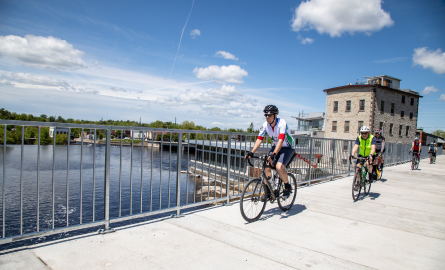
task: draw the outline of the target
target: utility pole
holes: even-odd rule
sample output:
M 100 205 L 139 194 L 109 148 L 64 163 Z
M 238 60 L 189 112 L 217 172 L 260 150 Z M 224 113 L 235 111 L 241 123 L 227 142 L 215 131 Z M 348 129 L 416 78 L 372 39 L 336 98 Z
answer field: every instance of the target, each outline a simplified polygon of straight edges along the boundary
M 175 118 L 175 129 L 176 127 L 176 116 Z

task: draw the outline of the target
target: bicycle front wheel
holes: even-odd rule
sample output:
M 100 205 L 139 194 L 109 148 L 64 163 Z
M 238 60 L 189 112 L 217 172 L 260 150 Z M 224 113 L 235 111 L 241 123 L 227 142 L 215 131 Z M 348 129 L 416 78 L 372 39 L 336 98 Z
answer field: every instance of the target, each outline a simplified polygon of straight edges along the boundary
M 417 170 L 419 165 L 420 160 L 416 157 L 415 162 L 415 168 L 413 169 Z
M 370 191 L 371 186 L 371 182 L 365 180 L 364 183 L 364 191 L 365 195 L 368 195 Z M 368 178 L 374 177 L 372 175 L 372 174 L 368 173 Z
M 248 223 L 253 222 L 259 219 L 264 211 L 269 196 L 268 192 L 260 177 L 249 181 L 244 188 L 241 196 L 240 203 L 240 210 L 243 217 Z
M 288 211 L 293 206 L 297 193 L 297 182 L 293 174 L 289 173 L 288 174 L 288 183 L 292 186 L 290 195 L 286 197 L 284 196 L 283 195 L 284 189 L 284 184 L 280 179 L 279 190 L 279 196 L 277 200 L 279 207 L 282 211 Z
M 357 173 L 357 171 L 355 175 L 354 175 L 352 187 L 352 194 L 353 200 L 354 202 L 358 200 L 360 194 L 361 188 L 361 181 L 362 181 L 361 177 L 361 172 Z

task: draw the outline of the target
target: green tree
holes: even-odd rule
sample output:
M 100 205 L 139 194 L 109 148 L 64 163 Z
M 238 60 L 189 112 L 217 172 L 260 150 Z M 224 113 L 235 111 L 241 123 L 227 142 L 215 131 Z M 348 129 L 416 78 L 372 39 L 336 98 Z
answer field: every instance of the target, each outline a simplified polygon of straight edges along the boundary
M 28 114 L 22 113 L 23 114 L 19 115 L 18 120 L 25 121 L 26 121 L 28 116 L 26 115 Z
M 445 131 L 443 130 L 437 130 L 431 133 L 434 135 L 442 138 L 445 138 Z
M 61 123 L 65 123 L 65 119 L 61 116 L 58 116 L 57 120 L 55 121 Z
M 55 117 L 54 116 L 50 116 L 48 120 L 48 122 L 55 122 Z
M 253 133 L 254 131 L 254 126 L 252 121 L 250 125 L 247 129 L 247 133 Z
M 35 121 L 35 119 L 33 115 L 31 114 L 30 113 L 27 117 L 26 121 Z
M 41 114 L 40 117 L 41 118 L 42 118 L 45 122 L 47 118 L 48 118 L 46 114 Z
M 102 140 L 104 138 L 104 134 L 102 133 L 100 133 L 98 134 L 99 140 Z
M 63 145 L 67 144 L 68 140 L 68 135 L 66 134 L 56 134 L 56 144 L 59 145 Z

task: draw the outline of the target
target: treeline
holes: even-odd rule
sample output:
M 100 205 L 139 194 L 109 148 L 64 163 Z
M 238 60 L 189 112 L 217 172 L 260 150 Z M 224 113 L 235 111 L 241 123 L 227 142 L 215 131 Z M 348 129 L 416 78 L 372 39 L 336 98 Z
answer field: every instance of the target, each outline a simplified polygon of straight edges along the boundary
M 244 133 L 259 132 L 254 130 L 253 122 L 247 129 L 248 130 L 230 128 L 222 129 L 218 127 L 209 128 L 209 129 L 199 125 L 195 125 L 194 121 L 184 121 L 180 124 L 169 122 L 156 121 L 149 123 L 141 123 L 134 121 L 103 120 L 95 121 L 74 119 L 70 118 L 66 119 L 61 116 L 48 116 L 44 114 L 37 116 L 30 114 L 11 112 L 2 108 L 0 110 L 0 119 L 11 120 L 47 122 L 83 124 L 108 125 L 117 126 L 135 126 L 157 128 L 180 129 L 191 130 L 216 131 L 237 132 Z M 7 144 L 21 144 L 22 140 L 22 128 L 17 129 L 12 125 L 7 127 L 7 133 L 6 140 Z M 26 144 L 39 143 L 34 139 L 38 137 L 38 126 L 26 126 L 24 132 L 24 143 Z M 40 141 L 41 145 L 52 144 L 53 140 L 49 135 L 49 127 L 41 127 Z M 68 135 L 64 134 L 57 134 L 56 139 L 56 144 L 63 144 L 67 143 Z M 79 128 L 71 128 L 71 132 L 74 136 L 76 138 L 80 137 L 81 129 Z M 105 130 L 96 129 L 98 139 L 103 139 L 105 136 Z M 3 124 L 0 128 L 0 143 L 3 144 L 4 130 Z M 84 129 L 85 132 L 89 132 L 89 129 Z

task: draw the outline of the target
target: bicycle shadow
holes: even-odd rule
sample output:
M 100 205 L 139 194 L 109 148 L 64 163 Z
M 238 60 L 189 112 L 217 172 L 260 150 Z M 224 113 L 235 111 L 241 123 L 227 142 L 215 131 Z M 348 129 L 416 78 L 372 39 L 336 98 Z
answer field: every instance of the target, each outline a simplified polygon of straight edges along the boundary
M 368 195 L 366 195 L 363 193 L 361 193 L 358 199 L 357 200 L 357 201 L 361 201 L 365 199 L 367 197 L 368 197 L 372 200 L 374 200 L 380 197 L 381 194 L 379 193 L 371 192 L 370 191 Z
M 377 181 L 385 182 L 388 180 L 386 178 L 382 178 L 378 180 L 374 180 Z
M 380 193 L 370 192 L 369 193 L 367 196 L 372 200 L 374 200 L 380 197 L 381 194 Z
M 279 207 L 269 209 L 269 210 L 264 211 L 262 216 L 261 217 L 258 221 L 264 221 L 269 219 L 277 215 L 279 215 L 281 219 L 290 217 L 298 214 L 302 212 L 308 208 L 304 205 L 298 204 L 294 204 L 290 210 L 288 211 L 283 212 Z

